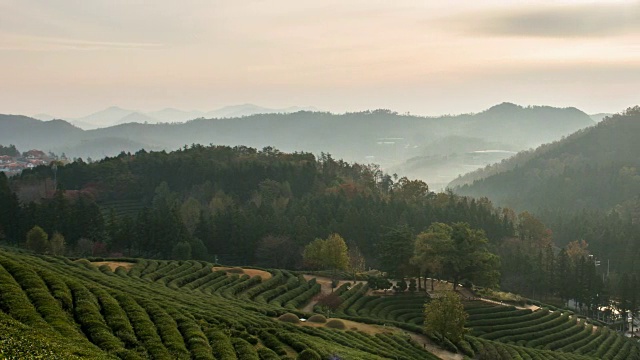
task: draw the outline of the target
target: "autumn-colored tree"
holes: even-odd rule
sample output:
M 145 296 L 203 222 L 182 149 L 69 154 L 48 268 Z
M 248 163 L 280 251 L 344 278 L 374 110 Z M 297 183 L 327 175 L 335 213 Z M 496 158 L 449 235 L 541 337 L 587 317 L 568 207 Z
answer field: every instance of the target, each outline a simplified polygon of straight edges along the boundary
M 334 270 L 347 270 L 349 263 L 348 248 L 344 239 L 338 234 L 334 233 L 328 237 L 323 245 L 322 254 L 324 259 L 324 263 L 327 268 Z
M 326 294 L 320 295 L 317 299 L 317 305 L 321 308 L 324 313 L 329 314 L 334 311 L 336 311 L 343 302 L 342 298 L 335 293 Z
M 453 291 L 445 291 L 424 305 L 424 315 L 425 317 L 424 324 L 426 332 L 431 335 L 438 338 L 442 341 L 446 338 L 454 344 L 461 340 L 467 331 L 464 327 L 468 315 L 464 307 L 458 294 Z
M 574 265 L 578 264 L 579 260 L 584 257 L 586 258 L 589 254 L 588 247 L 588 243 L 584 240 L 574 240 L 566 245 L 566 252 L 568 256 L 571 260 Z
M 518 214 L 518 219 L 517 230 L 519 238 L 529 245 L 540 248 L 544 248 L 552 242 L 550 230 L 538 219 L 527 211 Z
M 347 270 L 349 265 L 348 248 L 343 238 L 338 234 L 333 233 L 326 239 L 316 239 L 306 246 L 303 253 L 303 259 L 306 267 L 319 269 L 330 269 L 335 271 L 340 270 Z

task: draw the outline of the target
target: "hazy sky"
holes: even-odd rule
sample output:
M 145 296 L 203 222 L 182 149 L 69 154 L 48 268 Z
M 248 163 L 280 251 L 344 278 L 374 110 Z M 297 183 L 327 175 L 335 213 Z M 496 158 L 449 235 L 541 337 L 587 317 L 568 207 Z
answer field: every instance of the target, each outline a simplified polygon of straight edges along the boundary
M 61 117 L 80 116 L 113 105 L 142 110 L 154 110 L 166 107 L 208 110 L 231 104 L 252 103 L 270 107 L 311 106 L 337 112 L 381 108 L 428 115 L 479 111 L 504 100 L 525 105 L 575 106 L 589 112 L 617 112 L 640 101 L 640 1 L 524 1 L 502 0 L 479 1 L 283 0 L 255 1 L 179 0 L 0 0 L 0 113 L 49 114 Z

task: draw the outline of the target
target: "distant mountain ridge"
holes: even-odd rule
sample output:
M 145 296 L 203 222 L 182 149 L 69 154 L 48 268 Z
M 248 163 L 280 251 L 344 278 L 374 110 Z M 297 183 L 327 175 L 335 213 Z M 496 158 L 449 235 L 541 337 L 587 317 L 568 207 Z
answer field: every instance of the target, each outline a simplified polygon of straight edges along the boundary
M 585 208 L 590 209 L 607 210 L 617 207 L 624 207 L 640 199 L 640 141 L 640 107 L 634 107 L 623 113 L 606 118 L 596 125 L 579 131 L 562 140 L 544 145 L 533 151 L 523 152 L 501 163 L 465 175 L 451 182 L 450 186 L 456 193 L 478 197 L 486 196 L 500 206 L 506 206 L 521 210 L 539 211 L 545 209 L 569 212 L 578 211 Z
M 477 114 L 450 115 L 439 117 L 423 117 L 399 114 L 388 109 L 340 114 L 304 111 L 289 113 L 260 114 L 229 118 L 224 116 L 237 113 L 237 109 L 227 109 L 216 119 L 199 118 L 182 123 L 164 123 L 160 124 L 129 122 L 105 128 L 83 130 L 63 121 L 58 127 L 68 129 L 53 137 L 41 129 L 53 126 L 54 122 L 44 122 L 20 116 L 0 116 L 0 144 L 15 144 L 20 149 L 37 148 L 58 153 L 64 151 L 68 157 L 98 158 L 116 155 L 121 151 L 135 152 L 142 148 L 172 150 L 191 144 L 243 145 L 258 148 L 272 146 L 286 152 L 303 151 L 319 154 L 324 152 L 347 161 L 380 164 L 383 169 L 396 171 L 401 175 L 421 178 L 436 188 L 441 188 L 458 175 L 486 165 L 487 161 L 497 161 L 495 156 L 509 156 L 511 151 L 519 151 L 558 139 L 593 124 L 593 120 L 586 114 L 574 108 L 554 108 L 541 106 L 527 107 L 504 103 Z M 111 111 L 121 116 L 124 112 L 120 108 Z M 176 109 L 164 109 L 163 113 L 176 113 Z M 139 115 L 130 114 L 124 115 L 141 119 Z M 487 150 L 502 150 L 502 152 L 487 152 Z M 456 145 L 447 147 L 447 143 Z
M 281 113 L 289 113 L 301 111 L 317 111 L 316 107 L 306 107 L 294 106 L 286 108 L 269 108 L 251 104 L 242 104 L 240 105 L 226 106 L 216 110 L 206 112 L 200 111 L 187 111 L 171 108 L 167 108 L 157 111 L 145 112 L 121 108 L 116 106 L 112 106 L 100 111 L 78 118 L 63 118 L 63 119 L 76 126 L 86 130 L 101 128 L 132 122 L 139 123 L 148 123 L 150 124 L 183 122 L 199 118 L 230 118 L 248 116 L 258 114 Z M 44 121 L 56 119 L 56 117 L 46 114 L 37 114 L 32 117 Z

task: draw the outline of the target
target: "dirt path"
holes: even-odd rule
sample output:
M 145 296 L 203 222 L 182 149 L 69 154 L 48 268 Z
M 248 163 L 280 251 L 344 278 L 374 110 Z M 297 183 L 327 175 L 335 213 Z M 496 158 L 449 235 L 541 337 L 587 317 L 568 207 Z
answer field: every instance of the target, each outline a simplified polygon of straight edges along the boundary
M 381 333 L 402 333 L 407 335 L 415 342 L 420 345 L 422 345 L 425 350 L 435 355 L 439 358 L 445 360 L 463 360 L 463 355 L 450 352 L 439 347 L 424 335 L 414 333 L 405 331 L 392 326 L 385 326 L 372 324 L 368 324 L 337 318 L 336 319 L 344 322 L 346 329 L 353 330 L 357 330 L 370 335 L 373 335 Z M 321 323 L 301 322 L 299 326 L 322 327 L 326 324 Z M 331 320 L 331 318 L 326 320 Z
M 443 349 L 439 347 L 435 344 L 429 339 L 423 335 L 410 332 L 406 332 L 417 344 L 422 344 L 425 349 L 435 355 L 439 358 L 445 360 L 463 360 L 463 355 L 461 354 L 453 353 L 449 351 Z
M 230 267 L 213 267 L 211 271 L 225 271 L 229 274 L 236 274 L 241 275 L 239 274 L 249 275 L 250 277 L 259 276 L 261 277 L 263 281 L 271 278 L 272 274 L 268 272 L 263 270 L 251 269 L 240 268 Z
M 92 262 L 90 263 L 98 267 L 99 267 L 103 265 L 108 265 L 111 269 L 113 271 L 119 267 L 124 267 L 127 271 L 131 269 L 135 264 L 130 262 L 118 262 L 108 261 L 105 261 L 101 262 Z
M 480 297 L 478 297 L 472 293 L 469 289 L 464 288 L 460 288 L 456 291 L 464 298 L 472 298 L 481 301 L 498 305 L 509 306 L 513 306 L 517 309 L 529 309 L 533 311 L 540 309 L 538 306 L 529 304 L 522 306 L 514 305 L 493 300 Z

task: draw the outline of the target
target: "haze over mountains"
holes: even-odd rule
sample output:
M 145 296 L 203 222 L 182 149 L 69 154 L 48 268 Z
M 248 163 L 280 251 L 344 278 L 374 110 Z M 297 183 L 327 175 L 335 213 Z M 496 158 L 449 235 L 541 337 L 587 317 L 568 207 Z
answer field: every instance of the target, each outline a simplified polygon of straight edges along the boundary
M 586 209 L 597 209 L 603 211 L 615 209 L 620 213 L 633 218 L 634 222 L 640 221 L 640 159 L 638 155 L 640 151 L 640 108 L 636 107 L 627 110 L 625 113 L 611 116 L 593 127 L 575 133 L 560 141 L 543 145 L 534 151 L 524 152 L 499 164 L 467 174 L 453 181 L 450 185 L 460 194 L 477 197 L 486 196 L 499 205 L 510 207 L 514 209 L 535 211 L 550 210 L 564 212 L 576 212 Z
M 285 113 L 296 109 L 281 109 L 271 114 L 238 115 L 253 111 L 265 111 L 257 107 L 229 107 L 216 111 L 218 119 L 197 119 L 178 124 L 152 123 L 151 119 L 161 121 L 181 115 L 181 120 L 198 115 L 173 109 L 144 114 L 114 107 L 81 119 L 88 124 L 117 123 L 108 127 L 86 130 L 62 120 L 42 121 L 22 116 L 4 115 L 0 117 L 0 144 L 14 144 L 20 149 L 36 148 L 70 156 L 96 159 L 116 155 L 122 151 L 135 152 L 143 148 L 147 150 L 171 150 L 190 144 L 242 145 L 259 148 L 272 146 L 284 151 L 302 151 L 316 153 L 329 152 L 336 158 L 363 163 L 378 163 L 386 171 L 400 175 L 423 179 L 434 189 L 441 189 L 456 176 L 508 157 L 517 152 L 559 139 L 578 130 L 596 124 L 590 116 L 576 108 L 557 108 L 542 106 L 524 107 L 504 102 L 477 114 L 450 115 L 438 117 L 421 117 L 380 110 L 341 114 L 305 111 Z
M 284 108 L 267 108 L 252 104 L 243 104 L 239 105 L 226 106 L 217 110 L 207 111 L 202 111 L 192 110 L 188 111 L 172 108 L 167 108 L 155 111 L 145 112 L 112 106 L 103 110 L 78 118 L 63 118 L 54 116 L 47 114 L 37 114 L 32 117 L 39 120 L 47 121 L 55 119 L 62 119 L 82 129 L 87 130 L 112 126 L 127 123 L 150 123 L 148 124 L 183 122 L 199 118 L 225 118 L 240 117 L 258 114 L 281 113 L 290 113 L 300 111 L 317 111 L 316 107 L 305 107 L 295 106 Z

